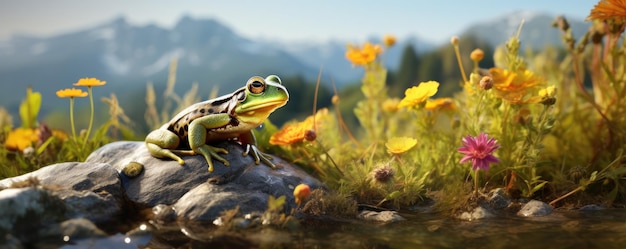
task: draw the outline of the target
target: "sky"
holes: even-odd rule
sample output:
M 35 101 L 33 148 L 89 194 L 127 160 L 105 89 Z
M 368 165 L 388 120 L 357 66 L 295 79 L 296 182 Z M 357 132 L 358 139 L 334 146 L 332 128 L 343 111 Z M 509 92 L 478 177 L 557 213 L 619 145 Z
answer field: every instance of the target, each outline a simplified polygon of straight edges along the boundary
M 124 16 L 129 23 L 136 25 L 154 24 L 169 29 L 184 15 L 189 15 L 195 18 L 213 18 L 230 27 L 237 33 L 251 39 L 259 39 L 285 41 L 312 41 L 317 42 L 330 40 L 359 41 L 374 35 L 393 34 L 399 38 L 411 36 L 417 36 L 432 42 L 442 42 L 459 33 L 470 24 L 481 21 L 487 21 L 519 10 L 540 11 L 554 15 L 561 14 L 567 17 L 584 19 L 597 1 L 589 0 L 485 0 L 481 1 L 447 0 L 383 1 L 355 0 L 332 1 L 328 0 L 308 1 L 268 0 L 264 1 L 252 0 L 227 1 L 221 0 L 182 0 L 178 1 L 162 0 L 110 0 L 102 1 L 80 0 L 0 0 L 0 41 L 17 34 L 23 34 L 44 37 L 94 26 L 111 20 L 117 17 Z

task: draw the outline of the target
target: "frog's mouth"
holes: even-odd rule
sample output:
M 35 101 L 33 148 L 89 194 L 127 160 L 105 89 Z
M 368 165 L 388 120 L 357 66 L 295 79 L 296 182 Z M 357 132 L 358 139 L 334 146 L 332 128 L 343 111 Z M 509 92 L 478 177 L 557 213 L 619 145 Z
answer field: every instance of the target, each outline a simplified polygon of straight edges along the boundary
M 263 103 L 250 106 L 242 105 L 238 112 L 239 113 L 244 115 L 251 116 L 257 114 L 262 115 L 260 114 L 264 114 L 268 115 L 274 110 L 285 105 L 288 102 L 285 100 L 279 99 L 277 100 L 271 101 L 267 101 Z

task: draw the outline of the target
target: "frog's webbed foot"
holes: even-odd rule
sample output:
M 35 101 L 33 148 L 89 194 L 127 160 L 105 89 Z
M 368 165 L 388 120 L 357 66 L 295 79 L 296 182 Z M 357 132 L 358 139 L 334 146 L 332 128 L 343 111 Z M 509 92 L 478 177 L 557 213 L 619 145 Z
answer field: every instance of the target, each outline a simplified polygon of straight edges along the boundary
M 270 161 L 274 159 L 269 155 L 258 150 L 257 146 L 250 144 L 245 145 L 245 150 L 242 155 L 245 157 L 246 156 L 252 152 L 251 154 L 255 160 L 255 164 L 259 165 L 261 161 L 273 169 L 277 168 L 276 167 L 274 163 Z
M 213 172 L 214 168 L 213 164 L 212 159 L 215 159 L 219 161 L 225 165 L 225 166 L 229 166 L 229 162 L 217 153 L 226 154 L 229 152 L 225 149 L 208 145 L 205 144 L 197 148 L 195 152 L 204 156 L 207 162 L 208 166 L 208 170 L 209 172 Z

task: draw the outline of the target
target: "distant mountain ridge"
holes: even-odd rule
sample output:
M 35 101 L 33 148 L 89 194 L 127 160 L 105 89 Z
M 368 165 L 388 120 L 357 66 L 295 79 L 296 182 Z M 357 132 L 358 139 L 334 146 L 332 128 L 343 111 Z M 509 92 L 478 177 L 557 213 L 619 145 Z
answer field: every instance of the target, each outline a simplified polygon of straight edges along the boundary
M 291 43 L 279 41 L 266 41 L 247 38 L 240 35 L 227 26 L 213 19 L 197 19 L 187 16 L 181 18 L 175 26 L 169 29 L 153 25 L 135 26 L 128 23 L 125 18 L 119 17 L 102 24 L 76 31 L 43 38 L 17 36 L 0 43 L 0 104 L 13 113 L 23 96 L 23 90 L 28 84 L 36 91 L 42 92 L 45 105 L 42 111 L 67 103 L 55 97 L 53 92 L 69 87 L 81 77 L 96 77 L 107 81 L 107 87 L 97 91 L 98 97 L 107 95 L 111 92 L 128 94 L 135 92 L 133 104 L 140 105 L 137 92 L 144 92 L 146 82 L 153 82 L 156 88 L 163 88 L 167 79 L 168 67 L 173 57 L 178 59 L 176 92 L 187 92 L 193 81 L 200 84 L 200 95 L 205 97 L 214 85 L 219 85 L 220 93 L 229 92 L 243 85 L 251 75 L 277 74 L 284 77 L 300 75 L 309 80 L 315 80 L 321 65 L 324 73 L 324 83 L 328 84 L 331 77 L 339 87 L 359 80 L 363 70 L 353 68 L 344 57 L 346 41 L 330 41 L 323 43 Z M 498 19 L 478 23 L 468 28 L 463 34 L 474 34 L 494 45 L 502 44 L 517 30 L 521 17 L 525 19 L 521 38 L 523 44 L 542 47 L 546 44 L 560 44 L 559 32 L 549 26 L 554 17 L 540 13 L 516 12 Z M 425 53 L 438 47 L 418 37 L 406 37 L 398 40 L 398 45 L 386 52 L 383 60 L 390 69 L 397 69 L 403 47 L 409 44 L 414 46 L 419 53 Z M 581 34 L 589 24 L 575 20 L 569 20 L 574 32 Z M 381 42 L 379 37 L 370 39 L 374 42 Z

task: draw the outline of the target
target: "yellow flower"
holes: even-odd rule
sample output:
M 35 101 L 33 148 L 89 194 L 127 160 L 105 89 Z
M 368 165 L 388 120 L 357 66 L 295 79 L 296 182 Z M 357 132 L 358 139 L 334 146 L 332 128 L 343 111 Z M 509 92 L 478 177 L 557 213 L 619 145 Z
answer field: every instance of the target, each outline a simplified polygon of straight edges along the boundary
M 102 81 L 97 79 L 98 78 L 81 78 L 78 82 L 73 85 L 76 86 L 87 86 L 89 87 L 94 86 L 101 86 L 106 84 L 106 81 Z
M 66 89 L 60 90 L 56 92 L 56 95 L 61 98 L 65 98 L 84 97 L 88 95 L 88 93 L 87 92 L 83 92 L 81 89 L 71 88 L 72 89 L 68 88 Z
M 551 98 L 556 96 L 556 87 L 554 86 L 549 86 L 540 90 L 538 95 L 543 98 Z
M 537 98 L 528 97 L 532 90 L 537 87 L 545 84 L 545 79 L 535 75 L 531 71 L 527 70 L 519 72 L 515 72 L 498 68 L 492 68 L 488 70 L 491 74 L 494 83 L 493 87 L 497 96 L 512 104 L 517 104 L 536 103 L 540 100 Z
M 424 108 L 427 110 L 431 110 L 431 111 L 435 110 L 450 111 L 454 111 L 456 108 L 452 99 L 453 98 L 439 98 L 435 99 L 428 99 Z
M 396 98 L 391 98 L 383 101 L 382 106 L 382 108 L 384 111 L 392 113 L 397 111 L 398 109 L 398 104 L 400 103 L 400 99 Z
M 39 140 L 38 133 L 38 129 L 26 128 L 16 128 L 8 134 L 5 143 L 6 148 L 10 150 L 15 150 L 22 151 L 27 148 L 32 146 Z
M 621 19 L 621 21 L 626 21 L 626 1 L 622 0 L 602 0 L 595 5 L 587 19 L 592 20 L 599 20 L 603 21 L 612 18 Z
M 404 153 L 415 146 L 417 144 L 417 140 L 413 138 L 407 137 L 394 137 L 389 139 L 385 145 L 387 149 L 390 154 L 398 155 Z
M 304 121 L 298 123 L 286 124 L 284 128 L 273 134 L 270 138 L 269 143 L 273 145 L 288 145 L 299 142 L 303 141 L 306 137 L 308 131 L 313 129 L 316 133 L 322 125 L 324 120 L 328 114 L 328 109 L 326 108 L 318 110 L 315 116 L 311 116 L 307 117 Z M 315 120 L 315 126 L 314 123 L 314 118 Z
M 406 107 L 410 107 L 417 106 L 426 101 L 430 97 L 437 93 L 438 89 L 439 83 L 435 81 L 430 81 L 426 82 L 423 82 L 416 86 L 409 88 L 405 91 L 405 98 L 402 99 L 398 105 L 398 108 Z
M 293 196 L 294 194 L 295 201 L 297 205 L 299 205 L 310 196 L 311 191 L 309 186 L 305 184 L 298 184 L 294 189 Z
M 388 34 L 383 37 L 383 44 L 387 47 L 392 47 L 396 42 L 396 37 L 392 35 Z
M 382 49 L 380 45 L 377 44 L 375 45 L 368 42 L 361 48 L 350 45 L 349 44 L 345 56 L 352 64 L 357 65 L 366 65 L 375 60 L 378 54 L 382 53 Z

